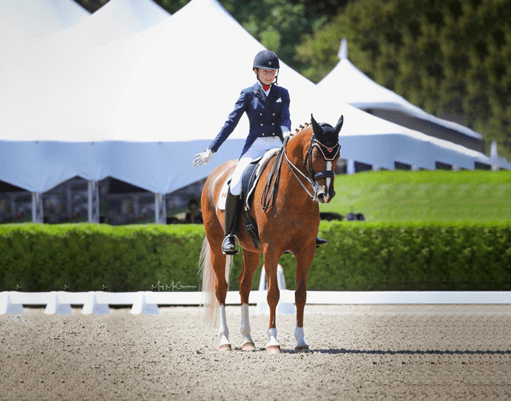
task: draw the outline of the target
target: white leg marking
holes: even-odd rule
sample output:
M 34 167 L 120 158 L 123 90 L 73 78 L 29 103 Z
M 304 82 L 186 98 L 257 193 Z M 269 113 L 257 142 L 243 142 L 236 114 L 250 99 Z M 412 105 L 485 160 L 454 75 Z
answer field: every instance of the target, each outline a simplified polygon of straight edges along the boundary
M 240 331 L 243 337 L 243 340 L 242 345 L 246 344 L 247 343 L 253 343 L 253 341 L 251 337 L 251 327 L 249 321 L 249 305 L 247 304 L 242 304 L 241 307 L 241 324 Z
M 272 328 L 267 330 L 268 339 L 268 343 L 266 347 L 271 346 L 280 346 L 280 345 L 277 340 L 277 332 L 276 328 Z
M 221 338 L 220 341 L 220 346 L 230 344 L 230 342 L 228 338 L 229 334 L 229 331 L 227 325 L 226 314 L 225 309 L 225 305 L 221 305 L 220 308 L 221 315 L 221 319 L 219 331 L 219 334 Z
M 303 327 L 296 327 L 294 334 L 295 337 L 297 341 L 297 344 L 296 348 L 301 348 L 303 347 L 308 348 L 308 347 L 304 339 L 304 331 Z

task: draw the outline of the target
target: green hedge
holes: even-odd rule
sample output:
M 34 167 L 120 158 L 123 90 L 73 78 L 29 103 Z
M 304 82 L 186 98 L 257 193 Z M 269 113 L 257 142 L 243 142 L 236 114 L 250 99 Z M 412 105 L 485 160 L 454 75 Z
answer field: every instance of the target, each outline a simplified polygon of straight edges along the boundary
M 309 272 L 308 290 L 358 291 L 387 290 L 411 291 L 432 290 L 470 291 L 483 290 L 511 291 L 511 221 L 479 224 L 463 222 L 411 222 L 405 223 L 321 222 L 319 235 L 329 240 L 329 244 L 319 249 Z M 197 274 L 198 257 L 204 234 L 204 227 L 196 225 L 162 226 L 151 225 L 137 226 L 117 226 L 80 224 L 74 225 L 0 225 L 0 291 L 51 291 L 56 290 L 79 291 L 101 290 L 112 291 L 167 290 L 197 290 L 200 280 Z M 285 267 L 287 288 L 294 289 L 295 261 L 293 255 L 284 255 L 279 262 Z M 240 254 L 234 258 L 230 290 L 237 290 L 242 258 Z M 253 289 L 258 288 L 260 269 L 254 277 Z
M 21 286 L 21 291 L 50 291 L 54 290 L 83 291 L 95 290 L 128 291 L 150 290 L 158 285 L 172 286 L 172 282 L 190 286 L 197 286 L 198 282 L 197 270 L 198 258 L 205 230 L 200 226 L 187 225 L 171 226 L 146 225 L 142 226 L 117 226 L 81 224 L 73 225 L 41 225 L 23 224 L 0 226 L 0 290 L 15 290 Z
M 511 291 L 511 222 L 478 223 L 460 222 L 359 223 L 349 222 L 322 225 L 321 235 L 330 240 L 329 245 L 321 248 L 317 252 L 309 279 L 309 287 L 317 290 L 412 291 Z

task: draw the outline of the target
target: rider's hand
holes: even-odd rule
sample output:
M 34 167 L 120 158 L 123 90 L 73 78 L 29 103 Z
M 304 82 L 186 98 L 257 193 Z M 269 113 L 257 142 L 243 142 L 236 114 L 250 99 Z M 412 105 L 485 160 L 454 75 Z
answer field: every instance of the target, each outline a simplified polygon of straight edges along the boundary
M 211 159 L 214 153 L 209 149 L 206 150 L 206 151 L 196 154 L 193 161 L 193 166 L 198 167 L 202 165 L 207 165 L 208 163 Z

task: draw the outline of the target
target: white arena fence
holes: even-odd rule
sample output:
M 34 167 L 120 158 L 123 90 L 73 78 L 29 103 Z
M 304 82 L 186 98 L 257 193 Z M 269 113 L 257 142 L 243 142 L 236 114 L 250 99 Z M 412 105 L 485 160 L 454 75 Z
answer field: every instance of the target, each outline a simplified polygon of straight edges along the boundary
M 158 306 L 187 305 L 200 305 L 202 301 L 202 292 L 166 291 L 151 291 L 116 293 L 99 291 L 83 292 L 14 292 L 0 292 L 0 314 L 23 314 L 23 305 L 46 305 L 45 314 L 66 314 L 71 313 L 71 306 L 83 305 L 82 314 L 109 314 L 109 305 L 118 305 L 131 306 L 131 314 L 158 314 Z M 393 292 L 367 292 L 307 291 L 307 304 L 323 304 L 328 305 L 359 304 L 511 304 L 511 292 Z M 281 289 L 278 313 L 294 313 L 294 291 Z M 251 292 L 250 299 L 251 304 L 257 304 L 257 311 L 264 314 L 267 310 L 266 297 L 266 290 L 260 290 Z M 225 304 L 232 305 L 240 304 L 240 297 L 238 292 L 229 290 Z

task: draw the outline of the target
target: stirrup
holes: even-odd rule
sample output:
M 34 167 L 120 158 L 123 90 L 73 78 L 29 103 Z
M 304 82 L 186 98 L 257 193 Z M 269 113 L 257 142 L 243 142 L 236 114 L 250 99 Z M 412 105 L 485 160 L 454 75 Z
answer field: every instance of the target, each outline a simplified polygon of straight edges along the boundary
M 323 245 L 325 245 L 329 242 L 327 240 L 321 239 L 318 237 L 316 239 L 316 248 L 318 248 Z
M 236 239 L 237 239 L 235 235 L 226 235 L 222 243 L 222 253 L 223 253 L 227 255 L 235 255 L 239 253 L 239 248 L 236 248 Z

